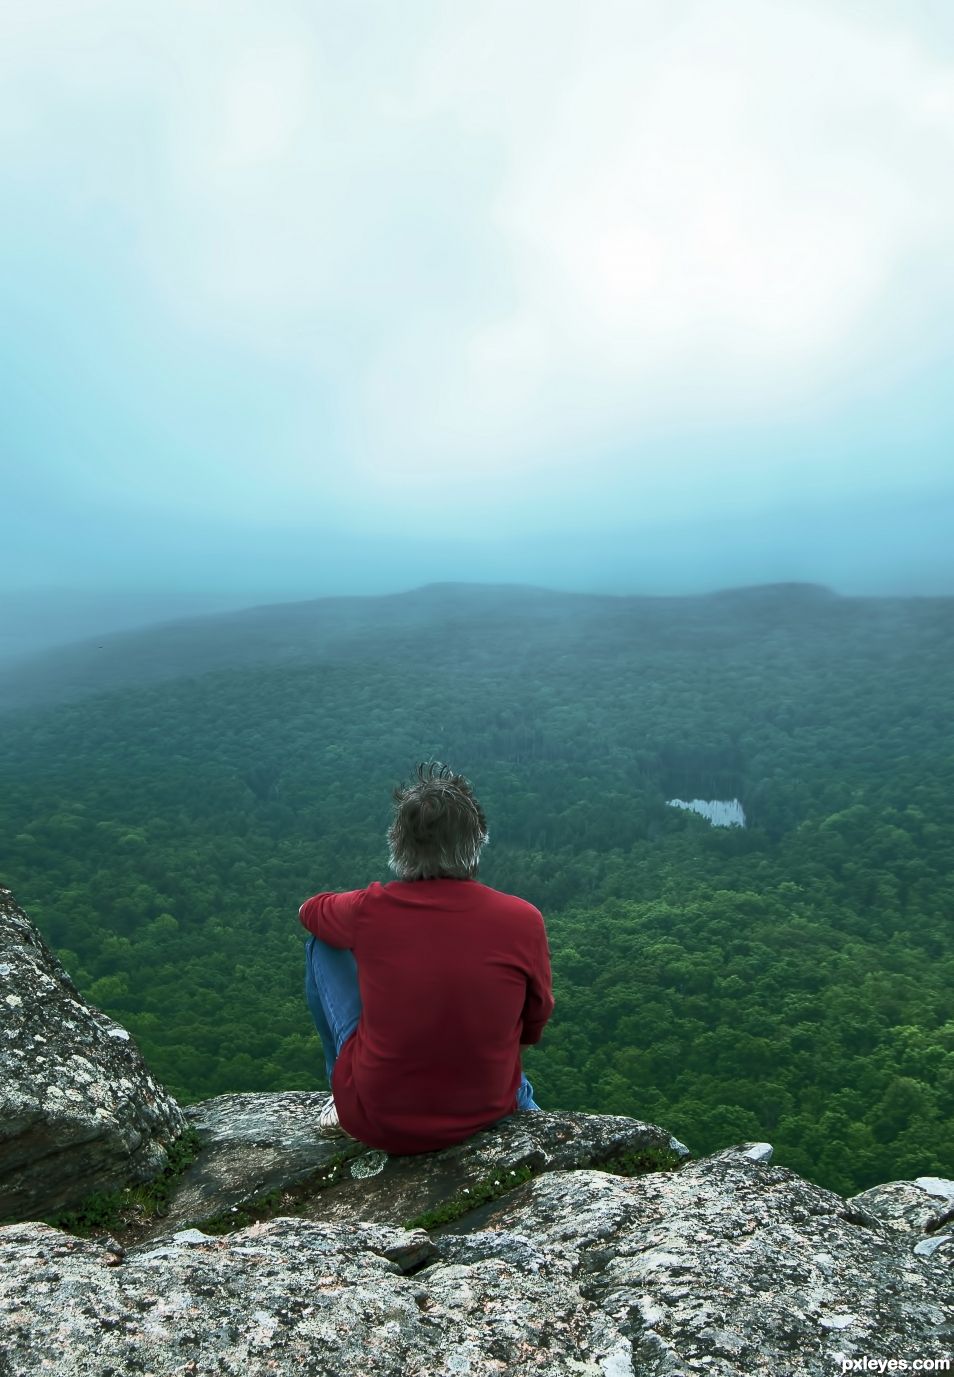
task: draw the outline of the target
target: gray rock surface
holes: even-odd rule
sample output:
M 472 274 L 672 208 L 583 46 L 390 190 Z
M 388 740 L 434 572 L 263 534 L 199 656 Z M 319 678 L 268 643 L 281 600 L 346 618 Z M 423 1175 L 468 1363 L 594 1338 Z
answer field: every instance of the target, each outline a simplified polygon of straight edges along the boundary
M 625 1347 L 600 1310 L 581 1298 L 563 1258 L 541 1259 L 534 1267 L 493 1256 L 465 1265 L 440 1263 L 406 1276 L 407 1259 L 437 1258 L 427 1236 L 379 1226 L 279 1219 L 220 1238 L 168 1235 L 129 1252 L 120 1263 L 100 1246 L 63 1236 L 41 1225 L 19 1225 L 0 1231 L 0 1322 L 7 1339 L 7 1359 L 17 1377 L 54 1372 L 59 1377 L 124 1377 L 127 1373 L 176 1374 L 306 1374 L 310 1377 L 370 1377 L 375 1374 L 427 1377 L 438 1374 L 504 1374 L 508 1377 L 569 1373 L 598 1376 L 627 1369 L 608 1366 Z
M 442 1257 L 459 1261 L 495 1251 L 495 1237 L 519 1237 L 544 1256 L 559 1256 L 570 1263 L 582 1296 L 599 1305 L 633 1353 L 619 1372 L 658 1377 L 694 1372 L 737 1376 L 829 1377 L 846 1358 L 950 1358 L 954 1339 L 954 1287 L 949 1269 L 939 1258 L 913 1256 L 909 1242 L 887 1225 L 859 1226 L 843 1199 L 783 1169 L 753 1160 L 746 1144 L 670 1171 L 628 1179 L 592 1172 L 550 1175 L 531 1181 L 487 1212 L 479 1232 L 439 1240 Z
M 325 1138 L 316 1125 L 326 1093 L 288 1092 L 220 1096 L 184 1110 L 203 1142 L 199 1155 L 178 1183 L 167 1214 L 153 1229 L 154 1233 L 254 1207 L 256 1199 L 275 1191 L 287 1193 L 286 1206 L 294 1205 L 294 1212 L 328 1222 L 361 1220 L 399 1225 L 455 1201 L 460 1205 L 483 1184 L 499 1180 L 503 1189 L 521 1171 L 543 1172 L 601 1165 L 644 1154 L 688 1155 L 688 1150 L 660 1127 L 624 1117 L 560 1113 L 520 1113 L 452 1148 L 409 1156 L 391 1156 L 346 1138 Z
M 152 1177 L 167 1163 L 166 1148 L 180 1136 L 186 1123 L 178 1104 L 153 1080 L 128 1032 L 86 1002 L 8 890 L 0 887 L 0 1219 L 36 1219 L 77 1203 L 93 1191 L 104 1191 Z
M 920 1256 L 934 1256 L 954 1265 L 954 1180 L 932 1177 L 920 1177 L 913 1180 L 902 1180 L 876 1186 L 849 1199 L 848 1205 L 861 1221 L 876 1219 L 908 1236 L 914 1252 Z
M 875 1186 L 850 1198 L 847 1203 L 859 1211 L 866 1212 L 894 1228 L 907 1233 L 921 1234 L 934 1232 L 948 1221 L 954 1219 L 954 1181 L 930 1177 L 921 1177 L 914 1180 L 902 1180 Z
M 235 1213 L 267 1194 L 277 1191 L 290 1193 L 313 1181 L 317 1189 L 323 1175 L 342 1157 L 365 1155 L 369 1149 L 353 1140 L 327 1137 L 318 1128 L 319 1112 L 328 1098 L 327 1092 L 282 1092 L 225 1095 L 183 1108 L 188 1124 L 198 1132 L 202 1144 L 198 1155 L 177 1182 L 167 1214 L 155 1224 L 152 1233 L 164 1233 L 210 1217 Z
M 948 1269 L 935 1260 L 916 1258 L 898 1232 L 882 1224 L 869 1229 L 847 1222 L 845 1202 L 787 1171 L 753 1160 L 742 1146 L 672 1171 L 627 1178 L 594 1170 L 546 1171 L 495 1203 L 477 1228 L 431 1236 L 381 1225 L 278 1218 L 217 1238 L 193 1230 L 167 1233 L 122 1252 L 108 1240 L 83 1241 L 33 1223 L 0 1228 L 0 1319 L 10 1371 L 21 1377 L 122 1377 L 126 1374 L 307 1374 L 311 1377 L 449 1377 L 453 1374 L 566 1377 L 671 1377 L 699 1372 L 721 1377 L 832 1377 L 844 1358 L 941 1357 L 950 1352 L 954 1315 Z

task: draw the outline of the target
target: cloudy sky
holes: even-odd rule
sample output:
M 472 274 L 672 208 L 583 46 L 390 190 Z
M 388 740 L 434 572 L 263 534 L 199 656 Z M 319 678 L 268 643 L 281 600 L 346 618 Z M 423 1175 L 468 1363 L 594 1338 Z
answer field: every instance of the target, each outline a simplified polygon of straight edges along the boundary
M 0 325 L 5 596 L 40 588 L 240 601 L 399 589 L 438 579 L 510 580 L 616 591 L 690 592 L 734 583 L 810 579 L 850 592 L 954 593 L 954 561 L 944 548 L 954 520 L 954 308 L 954 8 L 944 0 L 366 0 L 7 0 L 0 8 Z

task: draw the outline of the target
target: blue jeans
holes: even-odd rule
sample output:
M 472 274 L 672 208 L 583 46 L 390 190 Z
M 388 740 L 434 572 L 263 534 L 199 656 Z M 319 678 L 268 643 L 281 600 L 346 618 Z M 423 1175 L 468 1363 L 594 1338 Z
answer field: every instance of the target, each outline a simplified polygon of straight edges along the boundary
M 305 996 L 323 1047 L 326 1073 L 330 1087 L 334 1065 L 343 1045 L 356 1030 L 361 1011 L 356 961 L 351 950 L 334 948 L 312 936 L 307 942 L 305 950 Z M 533 1098 L 533 1087 L 523 1073 L 517 1093 L 517 1110 L 540 1110 Z

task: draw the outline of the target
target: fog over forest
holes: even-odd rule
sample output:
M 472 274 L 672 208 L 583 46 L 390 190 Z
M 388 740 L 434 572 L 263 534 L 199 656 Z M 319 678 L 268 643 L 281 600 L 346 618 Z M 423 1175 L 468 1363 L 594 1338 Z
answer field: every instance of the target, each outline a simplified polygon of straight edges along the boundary
M 4 558 L 0 576 L 0 663 L 61 642 L 190 614 L 332 595 L 402 592 L 434 582 L 520 583 L 566 591 L 675 595 L 779 581 L 823 583 L 842 595 L 954 595 L 952 415 L 954 12 L 942 4 L 653 0 L 648 4 L 490 3 L 465 12 L 414 0 L 393 12 L 279 1 L 267 7 L 180 1 L 130 12 L 120 0 L 44 0 L 0 13 L 0 170 L 8 196 L 0 233 L 0 338 L 4 383 Z

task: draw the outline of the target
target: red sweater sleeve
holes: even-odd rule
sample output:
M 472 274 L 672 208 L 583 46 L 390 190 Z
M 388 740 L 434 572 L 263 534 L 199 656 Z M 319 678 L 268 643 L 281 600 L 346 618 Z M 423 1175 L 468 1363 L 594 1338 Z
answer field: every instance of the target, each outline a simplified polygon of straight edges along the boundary
M 343 949 L 353 949 L 355 942 L 355 916 L 357 908 L 364 894 L 364 889 L 355 891 L 322 893 L 311 897 L 300 908 L 299 915 L 302 925 L 315 936 L 332 947 Z
M 520 1039 L 522 1046 L 539 1042 L 544 1027 L 553 1012 L 554 1004 L 549 946 L 543 921 L 541 916 L 538 942 L 532 971 L 529 979 L 523 1013 L 523 1029 Z

